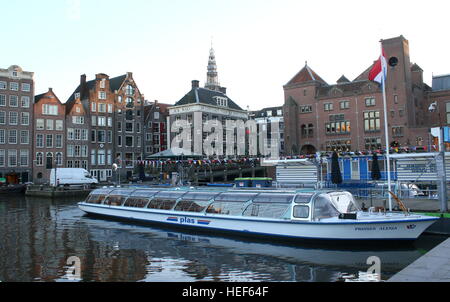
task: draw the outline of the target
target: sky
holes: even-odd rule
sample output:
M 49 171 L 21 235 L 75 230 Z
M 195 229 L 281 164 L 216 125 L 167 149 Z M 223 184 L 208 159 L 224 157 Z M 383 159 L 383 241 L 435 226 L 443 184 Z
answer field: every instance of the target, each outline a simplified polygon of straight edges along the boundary
M 227 95 L 245 109 L 256 110 L 271 106 L 281 106 L 284 102 L 283 87 L 306 63 L 327 82 L 332 85 L 342 74 L 352 81 L 378 58 L 380 51 L 379 40 L 402 35 L 409 40 L 411 61 L 418 64 L 424 71 L 424 81 L 431 85 L 432 75 L 450 74 L 450 47 L 448 15 L 450 2 L 438 0 L 421 1 L 379 0 L 375 1 L 275 0 L 88 0 L 0 0 L 3 26 L 0 53 L 0 69 L 15 65 L 35 73 L 36 94 L 45 92 L 51 86 L 62 102 L 66 101 L 79 83 L 81 74 L 86 74 L 89 81 L 98 73 L 107 73 L 111 78 L 131 71 L 139 88 L 147 100 L 173 104 L 189 92 L 192 80 L 199 80 L 201 85 L 205 84 L 209 51 L 212 41 L 216 56 L 220 84 L 227 88 Z

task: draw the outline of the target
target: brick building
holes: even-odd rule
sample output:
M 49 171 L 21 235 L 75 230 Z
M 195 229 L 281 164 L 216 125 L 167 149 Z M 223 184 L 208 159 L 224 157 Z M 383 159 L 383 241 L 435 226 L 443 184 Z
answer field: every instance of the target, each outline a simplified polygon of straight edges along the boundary
M 167 119 L 169 115 L 169 109 L 172 105 L 156 102 L 146 104 L 144 107 L 144 115 L 145 119 L 144 126 L 144 158 L 156 153 L 164 151 L 168 149 L 167 130 Z
M 49 183 L 50 169 L 55 168 L 61 168 L 65 166 L 65 156 L 66 152 L 65 143 L 65 121 L 66 113 L 65 105 L 60 101 L 51 88 L 49 88 L 48 92 L 35 96 L 34 105 L 34 120 L 35 122 L 33 135 L 34 141 L 33 167 L 34 183 Z
M 369 66 L 362 74 L 352 81 L 343 76 L 334 84 L 329 84 L 307 65 L 284 86 L 285 100 L 284 106 L 286 150 L 287 154 L 313 153 L 319 150 L 357 151 L 383 149 L 385 145 L 384 116 L 382 91 L 378 84 L 368 80 L 368 74 L 373 65 Z M 393 57 L 398 58 L 398 64 L 393 67 L 389 67 L 386 88 L 390 145 L 397 147 L 411 147 L 420 148 L 426 146 L 425 140 L 428 136 L 427 102 L 426 97 L 429 87 L 423 83 L 423 70 L 416 64 L 411 63 L 409 53 L 409 42 L 402 36 L 381 41 L 388 60 Z
M 89 160 L 90 132 L 89 117 L 88 112 L 83 105 L 81 101 L 80 95 L 79 93 L 74 95 L 74 99 L 71 101 L 66 103 L 66 115 L 65 119 L 66 127 L 66 168 L 83 168 L 87 170 L 90 170 Z
M 31 160 L 33 151 L 32 142 L 33 125 L 34 73 L 32 72 L 23 71 L 21 67 L 14 65 L 6 69 L 0 69 L 0 177 L 5 178 L 11 183 L 16 183 L 20 182 L 24 183 L 32 180 L 32 164 Z
M 272 142 L 276 142 L 278 144 L 280 157 L 285 154 L 284 129 L 284 121 L 283 106 L 279 106 L 277 107 L 270 107 L 261 109 L 257 111 L 253 111 L 249 113 L 249 118 L 254 119 L 257 123 L 258 127 L 257 132 L 263 131 L 267 133 L 267 138 L 269 142 L 268 148 Z M 277 128 L 272 129 L 273 122 L 274 123 L 278 124 Z
M 129 177 L 133 173 L 136 161 L 143 157 L 143 140 L 144 136 L 143 129 L 144 116 L 143 103 L 144 97 L 139 90 L 130 72 L 126 74 L 112 78 L 105 74 L 97 74 L 94 80 L 86 81 L 86 75 L 82 75 L 78 86 L 67 102 L 69 116 L 66 118 L 72 121 L 69 128 L 74 130 L 74 152 L 68 155 L 74 155 L 73 160 L 68 160 L 68 165 L 88 167 L 92 175 L 102 182 L 113 179 L 112 164 L 118 162 L 120 169 L 121 177 Z M 86 151 L 86 142 L 85 129 L 88 129 L 88 146 Z M 67 133 L 70 139 L 72 134 Z M 77 134 L 81 135 L 79 140 Z M 88 157 L 85 156 L 88 151 Z

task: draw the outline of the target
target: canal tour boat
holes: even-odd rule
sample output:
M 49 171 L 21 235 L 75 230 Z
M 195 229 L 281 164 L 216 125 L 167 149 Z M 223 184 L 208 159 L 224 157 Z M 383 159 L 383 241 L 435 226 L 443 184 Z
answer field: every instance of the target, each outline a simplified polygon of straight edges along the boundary
M 368 213 L 360 210 L 352 194 L 345 191 L 274 190 L 218 189 L 182 188 L 170 189 L 166 188 L 101 188 L 91 192 L 85 201 L 78 204 L 80 209 L 86 213 L 113 218 L 193 228 L 218 232 L 235 232 L 244 235 L 256 235 L 268 238 L 277 237 L 288 239 L 356 240 L 415 240 L 438 218 L 419 215 L 406 212 L 376 212 L 370 208 Z

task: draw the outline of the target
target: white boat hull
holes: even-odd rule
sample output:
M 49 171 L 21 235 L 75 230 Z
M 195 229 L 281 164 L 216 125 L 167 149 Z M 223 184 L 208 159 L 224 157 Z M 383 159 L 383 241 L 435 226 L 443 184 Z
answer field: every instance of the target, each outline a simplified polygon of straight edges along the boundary
M 86 213 L 139 221 L 146 222 L 167 224 L 176 226 L 191 227 L 216 231 L 236 232 L 247 235 L 255 235 L 296 239 L 354 240 L 416 240 L 437 218 L 414 215 L 407 216 L 400 214 L 388 214 L 378 220 L 376 216 L 355 220 L 333 220 L 314 222 L 277 219 L 266 219 L 249 217 L 220 215 L 159 210 L 135 208 L 117 207 L 80 203 L 78 207 Z

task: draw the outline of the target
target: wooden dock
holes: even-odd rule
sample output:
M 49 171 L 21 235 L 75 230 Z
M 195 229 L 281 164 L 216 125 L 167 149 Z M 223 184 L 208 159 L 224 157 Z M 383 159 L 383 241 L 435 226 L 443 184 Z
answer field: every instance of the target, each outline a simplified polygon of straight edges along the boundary
M 407 267 L 392 277 L 388 282 L 450 282 L 450 239 L 448 239 L 442 243 Z

